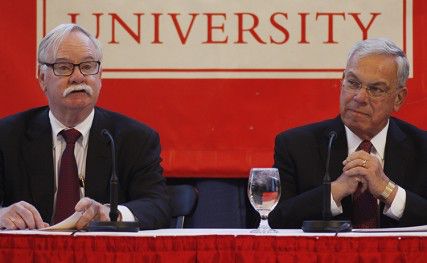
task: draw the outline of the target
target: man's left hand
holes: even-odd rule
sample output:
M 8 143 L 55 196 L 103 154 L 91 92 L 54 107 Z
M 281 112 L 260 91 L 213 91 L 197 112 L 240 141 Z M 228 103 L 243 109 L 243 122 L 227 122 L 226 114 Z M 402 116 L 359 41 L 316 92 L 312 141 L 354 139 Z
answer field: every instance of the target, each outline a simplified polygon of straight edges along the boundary
M 76 229 L 80 230 L 86 227 L 89 223 L 90 222 L 94 220 L 99 221 L 110 221 L 110 219 L 109 215 L 110 209 L 108 206 L 104 205 L 101 204 L 92 199 L 85 197 L 84 197 L 77 203 L 75 207 L 75 211 L 79 211 L 83 213 L 81 217 L 76 224 Z

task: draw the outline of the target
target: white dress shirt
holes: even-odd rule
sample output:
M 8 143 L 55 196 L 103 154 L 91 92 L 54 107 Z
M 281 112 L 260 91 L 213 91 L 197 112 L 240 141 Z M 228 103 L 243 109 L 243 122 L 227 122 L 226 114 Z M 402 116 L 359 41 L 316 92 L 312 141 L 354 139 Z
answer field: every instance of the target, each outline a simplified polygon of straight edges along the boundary
M 93 122 L 94 116 L 94 111 L 93 109 L 87 118 L 73 128 L 77 130 L 81 133 L 81 137 L 76 142 L 74 151 L 78 169 L 78 173 L 80 180 L 82 183 L 80 189 L 80 196 L 81 198 L 85 196 L 84 182 L 85 178 L 86 165 L 86 161 L 88 145 L 88 141 L 91 127 Z M 57 120 L 50 110 L 49 113 L 49 117 L 52 130 L 53 154 L 53 159 L 55 180 L 54 199 L 54 211 L 56 206 L 56 199 L 58 183 L 58 175 L 60 164 L 62 154 L 66 147 L 66 143 L 63 137 L 59 134 L 63 129 L 67 129 L 71 128 L 64 125 L 58 120 Z M 131 211 L 125 206 L 118 205 L 118 208 L 122 216 L 122 221 L 135 221 L 135 218 Z
M 397 220 L 401 218 L 403 214 L 405 208 L 406 200 L 406 191 L 398 185 L 397 188 L 397 193 L 391 205 L 384 207 L 383 214 L 387 216 Z M 389 122 L 387 122 L 387 125 L 374 137 L 370 140 L 373 146 L 370 154 L 376 157 L 380 160 L 383 168 L 384 166 L 384 154 Z M 356 151 L 358 147 L 363 140 L 355 134 L 346 126 L 345 126 L 348 149 L 348 155 Z M 333 216 L 337 215 L 342 213 L 343 211 L 341 204 L 338 206 L 332 197 L 332 192 L 331 194 L 331 212 Z

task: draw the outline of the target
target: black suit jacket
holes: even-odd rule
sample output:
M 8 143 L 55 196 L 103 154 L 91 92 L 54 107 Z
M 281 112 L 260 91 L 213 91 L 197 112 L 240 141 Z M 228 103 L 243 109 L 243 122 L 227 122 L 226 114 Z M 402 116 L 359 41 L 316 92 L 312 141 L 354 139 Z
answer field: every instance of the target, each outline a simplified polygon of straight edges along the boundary
M 109 203 L 109 185 L 112 161 L 110 146 L 101 134 L 101 129 L 107 129 L 111 132 L 116 143 L 117 161 L 117 168 L 119 180 L 119 204 L 127 206 L 139 220 L 143 229 L 154 229 L 169 226 L 170 208 L 161 166 L 159 137 L 157 133 L 147 126 L 122 115 L 99 108 L 95 108 L 95 114 L 89 137 L 85 177 L 85 195 L 101 203 Z M 48 115 L 49 107 L 41 107 L 17 114 L 0 120 L 0 204 L 4 207 L 22 200 L 29 202 L 37 208 L 45 222 L 50 222 L 52 217 L 55 185 L 53 161 L 52 131 Z
M 270 215 L 269 220 L 272 227 L 281 228 L 301 228 L 303 220 L 322 220 L 322 180 L 325 172 L 328 138 L 329 131 L 337 131 L 337 137 L 332 149 L 330 164 L 330 173 L 332 181 L 341 175 L 343 167 L 342 161 L 347 157 L 348 151 L 344 125 L 339 117 L 338 118 L 288 130 L 280 134 L 276 138 L 275 146 L 274 167 L 279 168 L 282 188 L 282 195 L 278 205 Z M 384 158 L 384 172 L 390 179 L 406 190 L 406 205 L 402 218 L 397 221 L 382 214 L 384 204 L 381 204 L 380 227 L 395 227 L 427 224 L 427 133 L 407 123 L 391 117 L 387 137 Z M 351 220 L 352 201 L 350 196 L 342 199 L 343 213 L 335 218 Z

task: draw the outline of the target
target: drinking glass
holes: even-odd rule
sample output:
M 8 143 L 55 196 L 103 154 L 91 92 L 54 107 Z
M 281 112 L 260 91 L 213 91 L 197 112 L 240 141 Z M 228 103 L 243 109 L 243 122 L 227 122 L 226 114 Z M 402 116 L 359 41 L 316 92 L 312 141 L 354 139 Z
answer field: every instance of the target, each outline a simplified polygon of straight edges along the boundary
M 280 177 L 279 172 L 277 168 L 251 168 L 248 183 L 248 189 L 247 193 L 251 204 L 254 208 L 260 215 L 261 219 L 260 224 L 257 229 L 250 232 L 253 233 L 275 233 L 278 231 L 271 229 L 268 223 L 268 216 L 270 212 L 274 209 L 280 199 L 281 191 Z

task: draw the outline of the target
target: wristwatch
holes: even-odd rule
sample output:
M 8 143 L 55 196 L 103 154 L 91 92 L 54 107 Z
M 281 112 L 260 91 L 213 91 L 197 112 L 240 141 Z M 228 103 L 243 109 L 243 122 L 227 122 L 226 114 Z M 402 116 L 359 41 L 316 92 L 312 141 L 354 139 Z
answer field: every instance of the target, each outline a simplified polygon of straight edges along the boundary
M 396 186 L 396 184 L 390 180 L 386 186 L 386 187 L 382 193 L 380 194 L 381 198 L 381 200 L 385 201 L 390 195 L 392 193 Z

